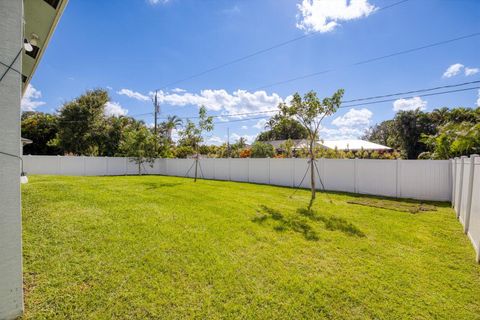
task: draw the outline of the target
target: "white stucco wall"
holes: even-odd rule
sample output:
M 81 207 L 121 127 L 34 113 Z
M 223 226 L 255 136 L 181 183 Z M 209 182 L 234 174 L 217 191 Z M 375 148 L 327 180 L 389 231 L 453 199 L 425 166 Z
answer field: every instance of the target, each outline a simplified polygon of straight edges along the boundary
M 19 178 L 20 174 L 20 162 L 18 158 L 0 155 L 0 319 L 12 319 L 22 314 L 23 308 L 22 275 L 21 215 L 21 198 Z M 0 151 L 20 156 L 21 151 L 20 142 L 20 112 L 21 90 L 21 75 L 11 69 L 0 83 Z M 0 0 L 0 59 L 3 63 L 10 64 L 22 46 L 22 20 L 23 4 L 22 0 Z M 21 71 L 21 54 L 12 68 Z M 0 64 L 0 77 L 7 68 Z

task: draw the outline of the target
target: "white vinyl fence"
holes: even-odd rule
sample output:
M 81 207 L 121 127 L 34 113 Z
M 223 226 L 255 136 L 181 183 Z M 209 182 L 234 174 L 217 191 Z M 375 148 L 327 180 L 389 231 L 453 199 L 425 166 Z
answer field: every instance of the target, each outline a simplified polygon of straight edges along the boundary
M 393 197 L 440 201 L 450 201 L 452 196 L 452 177 L 450 160 L 384 160 L 350 159 L 318 159 L 317 164 L 320 175 L 317 184 L 319 190 L 324 185 L 325 189 L 331 191 L 339 191 Z M 310 187 L 308 164 L 307 159 L 250 159 L 201 159 L 198 177 L 208 179 L 248 182 L 293 187 L 299 186 L 305 188 Z M 32 156 L 24 156 L 24 170 L 29 174 L 72 175 L 90 176 L 99 175 L 126 175 L 138 173 L 138 166 L 127 158 L 109 157 Z M 142 174 L 156 174 L 172 176 L 189 177 L 194 176 L 193 159 L 156 159 L 153 166 L 146 164 L 142 166 Z
M 452 206 L 453 206 L 458 218 L 464 227 L 464 231 L 469 237 L 474 247 L 477 254 L 476 260 L 480 263 L 480 157 L 476 154 L 469 157 L 456 158 L 452 160 Z

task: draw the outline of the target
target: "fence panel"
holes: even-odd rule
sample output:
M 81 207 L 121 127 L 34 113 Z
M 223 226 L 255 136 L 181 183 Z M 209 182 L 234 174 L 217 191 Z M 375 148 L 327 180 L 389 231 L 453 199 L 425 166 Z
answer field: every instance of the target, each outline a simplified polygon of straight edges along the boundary
M 354 160 L 350 159 L 322 159 L 323 163 L 323 174 L 324 178 L 323 181 L 325 185 L 325 190 L 348 192 L 355 192 L 355 167 Z
M 156 174 L 165 175 L 167 174 L 167 159 L 156 159 L 157 164 L 158 168 L 158 173 Z
M 126 166 L 127 166 L 126 162 L 129 161 L 125 158 L 121 158 L 109 157 L 107 159 L 107 175 L 125 175 L 126 173 Z
M 208 159 L 200 159 L 201 173 L 203 174 L 203 178 L 208 179 L 214 179 L 215 177 L 215 163 L 216 159 L 210 159 L 206 158 Z
M 357 193 L 395 197 L 397 196 L 397 171 L 398 161 L 381 160 L 354 160 L 356 164 L 355 188 Z
M 135 175 L 139 174 L 139 167 L 137 163 L 132 159 L 127 158 L 126 161 L 126 174 L 129 175 Z M 140 168 L 141 172 L 145 171 L 144 170 L 141 165 Z
M 28 174 L 40 174 L 55 175 L 60 174 L 59 169 L 59 162 L 61 157 L 57 156 L 32 156 L 24 156 L 23 159 L 24 167 L 24 171 Z
M 472 189 L 472 198 L 470 214 L 470 219 L 468 231 L 468 234 L 477 253 L 477 262 L 479 261 L 480 255 L 479 256 L 480 248 L 480 157 L 474 157 L 474 169 Z
M 106 175 L 107 171 L 107 158 L 105 157 L 85 157 L 84 160 L 85 170 L 84 174 L 88 176 L 97 176 Z
M 449 160 L 399 160 L 399 180 L 398 187 L 399 193 L 398 197 L 407 198 L 411 198 L 423 200 L 449 201 L 451 197 L 451 188 L 450 165 Z
M 294 163 L 293 159 L 270 159 L 269 170 L 270 170 L 269 174 L 270 178 L 270 184 L 282 186 L 288 186 L 292 187 L 294 182 L 293 179 L 294 171 L 293 173 L 294 167 Z
M 230 164 L 229 159 L 215 159 L 215 178 L 213 179 L 220 180 L 230 180 Z
M 462 191 L 459 210 L 458 216 L 461 223 L 465 226 L 465 218 L 467 214 L 468 198 L 469 192 L 470 192 L 469 188 L 470 174 L 470 166 L 471 160 L 468 158 L 464 158 L 463 161 L 463 169 L 462 184 L 462 188 L 461 186 Z
M 60 168 L 59 172 L 61 175 L 65 175 L 80 176 L 85 174 L 85 168 L 84 157 L 66 156 L 62 157 L 60 157 Z
M 293 159 L 293 175 L 294 187 L 309 188 L 310 186 L 310 180 L 309 176 L 310 172 L 308 162 L 306 159 L 300 159 L 297 158 Z M 302 183 L 302 179 L 303 177 L 303 181 Z
M 463 179 L 462 164 L 461 159 L 457 158 L 455 158 L 455 170 L 456 174 L 455 183 L 455 195 L 454 208 L 457 214 L 458 215 L 460 211 L 460 207 L 459 209 L 461 198 L 462 192 L 461 187 L 462 189 L 462 177 Z
M 230 179 L 233 181 L 248 182 L 249 180 L 249 159 L 229 159 L 230 163 Z
M 270 182 L 270 176 L 269 163 L 270 159 L 258 159 L 253 158 L 249 159 L 249 181 L 255 183 L 269 184 Z

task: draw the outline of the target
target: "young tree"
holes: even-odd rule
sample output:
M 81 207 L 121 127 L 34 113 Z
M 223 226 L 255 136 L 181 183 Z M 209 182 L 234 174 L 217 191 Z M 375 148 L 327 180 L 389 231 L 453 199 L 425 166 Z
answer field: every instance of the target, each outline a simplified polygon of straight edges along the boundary
M 188 146 L 192 147 L 195 152 L 195 175 L 194 182 L 196 182 L 198 174 L 199 152 L 199 147 L 203 140 L 203 133 L 212 131 L 214 127 L 213 122 L 213 116 L 207 116 L 206 108 L 202 106 L 199 111 L 199 117 L 198 125 L 188 119 L 186 126 L 180 133 L 181 138 L 179 142 L 180 146 Z
M 304 95 L 303 99 L 298 93 L 295 93 L 291 102 L 290 106 L 283 104 L 280 105 L 280 113 L 287 117 L 295 118 L 307 131 L 308 147 L 310 162 L 311 196 L 311 197 L 308 207 L 310 210 L 316 197 L 315 178 L 315 148 L 316 142 L 319 138 L 319 132 L 321 124 L 324 118 L 335 113 L 340 105 L 344 93 L 344 89 L 340 89 L 331 96 L 320 100 L 315 92 L 311 91 Z
M 141 175 L 141 166 L 145 163 L 149 163 L 152 168 L 156 157 L 155 142 L 155 136 L 144 126 L 138 128 L 134 129 L 128 129 L 125 133 L 121 142 L 120 143 L 120 154 L 127 157 L 131 158 L 138 166 L 138 174 Z

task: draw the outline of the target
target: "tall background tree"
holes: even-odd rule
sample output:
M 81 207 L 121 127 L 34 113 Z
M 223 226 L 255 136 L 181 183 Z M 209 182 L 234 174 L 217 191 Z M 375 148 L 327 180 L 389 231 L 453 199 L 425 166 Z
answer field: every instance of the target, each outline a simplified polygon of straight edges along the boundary
M 58 147 L 49 145 L 49 141 L 55 138 L 58 131 L 57 117 L 55 115 L 38 112 L 26 112 L 22 114 L 21 127 L 21 131 L 22 137 L 31 139 L 34 143 L 24 146 L 23 150 L 24 154 L 41 155 L 54 155 L 59 154 L 60 150 Z
M 390 147 L 401 151 L 404 158 L 413 159 L 446 159 L 457 156 L 466 155 L 479 152 L 480 148 L 479 128 L 480 120 L 480 108 L 459 108 L 449 109 L 444 107 L 428 112 L 423 112 L 418 110 L 412 111 L 401 111 L 396 114 L 394 119 L 384 121 L 370 128 L 366 133 L 363 138 L 370 141 L 386 145 Z
M 88 91 L 84 94 L 72 101 L 64 104 L 59 110 L 58 125 L 58 131 L 56 137 L 52 142 L 51 145 L 59 148 L 67 154 L 80 155 L 97 155 L 101 154 L 101 150 L 100 146 L 104 138 L 103 134 L 106 126 L 104 116 L 105 104 L 110 100 L 107 91 L 102 89 L 97 89 Z

